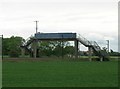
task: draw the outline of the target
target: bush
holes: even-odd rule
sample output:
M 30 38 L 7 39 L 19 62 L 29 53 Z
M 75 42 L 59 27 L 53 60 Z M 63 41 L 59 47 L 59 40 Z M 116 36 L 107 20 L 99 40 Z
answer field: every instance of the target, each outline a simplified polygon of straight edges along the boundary
M 19 57 L 19 54 L 17 50 L 11 50 L 9 54 L 10 57 Z

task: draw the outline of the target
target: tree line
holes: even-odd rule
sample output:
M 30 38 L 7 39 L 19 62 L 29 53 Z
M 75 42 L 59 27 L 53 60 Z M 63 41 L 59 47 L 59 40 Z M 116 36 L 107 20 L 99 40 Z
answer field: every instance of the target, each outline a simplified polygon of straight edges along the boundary
M 61 56 L 68 55 L 66 54 L 74 55 L 74 47 L 69 45 L 71 44 L 70 43 L 65 41 L 64 42 L 58 41 L 42 41 L 38 43 L 38 49 L 37 47 L 38 51 L 39 54 L 38 55 L 39 57 L 46 56 L 59 56 L 57 57 Z M 12 57 L 17 57 L 21 56 L 21 46 L 25 40 L 23 37 L 15 36 L 13 36 L 9 38 L 3 38 L 3 42 L 2 40 L 3 46 L 3 52 L 2 50 L 3 55 L 6 55 Z M 27 55 L 29 55 L 29 53 L 27 52 L 24 53 Z
M 66 41 L 40 41 L 38 44 L 38 49 L 37 47 L 38 51 L 38 56 L 40 57 L 45 56 L 49 56 L 47 57 L 52 56 L 56 56 L 58 57 L 67 55 L 68 56 L 73 56 L 75 52 L 75 50 L 74 46 L 72 46 L 71 47 L 70 42 Z M 25 43 L 25 39 L 22 37 L 16 36 L 12 36 L 9 38 L 3 38 L 2 44 L 3 43 L 2 51 L 3 55 L 6 55 L 10 57 L 20 57 L 21 55 L 21 47 L 20 47 L 23 43 L 24 41 Z M 112 49 L 110 53 L 109 51 L 109 55 L 113 56 L 117 56 L 120 55 L 120 53 L 116 52 L 115 53 Z M 81 56 L 86 56 L 88 55 L 87 52 L 81 51 L 79 49 L 78 54 Z M 29 55 L 29 53 L 27 52 L 24 53 L 27 55 Z M 93 55 L 95 55 L 94 53 Z

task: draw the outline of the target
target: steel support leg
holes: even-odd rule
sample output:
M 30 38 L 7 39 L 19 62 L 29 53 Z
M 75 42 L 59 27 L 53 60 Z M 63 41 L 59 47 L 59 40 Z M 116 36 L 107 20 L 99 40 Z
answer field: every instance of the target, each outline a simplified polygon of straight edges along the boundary
M 103 57 L 100 57 L 100 61 L 103 61 Z
M 23 48 L 21 48 L 21 53 L 22 57 L 25 57 L 25 49 Z
M 78 40 L 75 40 L 75 58 L 78 58 Z
M 36 39 L 33 43 L 33 57 L 36 58 L 37 58 L 37 43 Z
M 90 47 L 88 47 L 88 51 L 89 55 L 88 53 L 89 57 L 89 61 L 92 61 L 92 48 Z

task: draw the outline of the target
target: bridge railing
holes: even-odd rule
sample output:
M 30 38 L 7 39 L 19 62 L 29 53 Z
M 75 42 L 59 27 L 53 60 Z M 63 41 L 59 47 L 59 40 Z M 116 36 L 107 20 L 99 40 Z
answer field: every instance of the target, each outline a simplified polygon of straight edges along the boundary
M 22 46 L 26 46 L 28 43 L 33 37 L 34 36 L 30 36 L 30 37 L 26 39 L 26 40 L 22 42 Z
M 79 39 L 87 45 L 91 45 L 91 42 L 89 41 L 81 35 L 79 34 L 77 34 L 77 38 Z
M 98 45 L 96 41 L 91 41 L 91 45 L 98 51 L 102 50 L 101 49 L 99 45 Z

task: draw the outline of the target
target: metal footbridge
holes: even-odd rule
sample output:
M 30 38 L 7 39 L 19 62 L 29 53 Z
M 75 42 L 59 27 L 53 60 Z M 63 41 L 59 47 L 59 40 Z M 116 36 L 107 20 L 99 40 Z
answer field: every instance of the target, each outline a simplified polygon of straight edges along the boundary
M 96 41 L 90 41 L 83 37 L 79 34 L 75 33 L 38 33 L 40 32 L 36 33 L 33 37 L 29 37 L 24 43 L 23 41 L 23 45 L 21 47 L 23 48 L 31 54 L 31 56 L 34 56 L 34 51 L 35 50 L 31 49 L 31 44 L 37 41 L 62 41 L 60 40 L 65 41 L 73 41 L 77 42 L 76 46 L 75 44 L 76 48 L 75 46 L 76 50 L 76 56 L 77 54 L 78 49 L 77 45 L 78 46 L 78 42 L 79 42 L 85 46 L 91 48 L 96 55 L 100 58 L 100 60 L 104 61 L 108 61 L 109 60 L 108 58 L 108 54 L 107 52 L 102 50 L 100 46 L 98 45 Z

